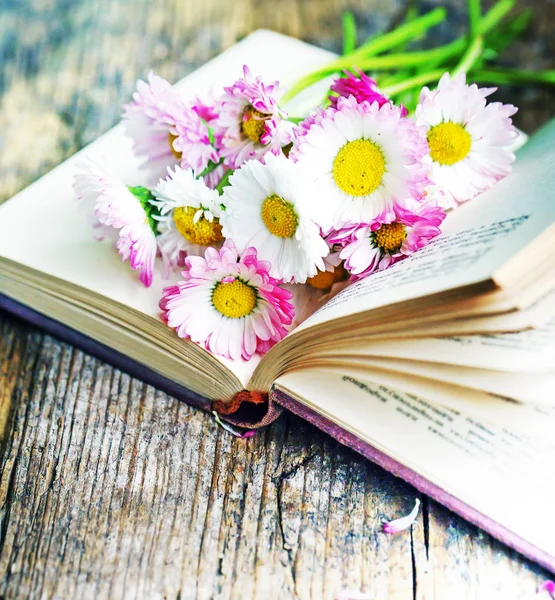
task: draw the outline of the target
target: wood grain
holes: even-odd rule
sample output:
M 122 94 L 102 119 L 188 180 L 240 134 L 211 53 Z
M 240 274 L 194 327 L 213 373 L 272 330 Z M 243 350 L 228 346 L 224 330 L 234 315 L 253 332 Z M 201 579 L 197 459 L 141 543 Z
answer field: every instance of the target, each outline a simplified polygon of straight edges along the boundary
M 334 599 L 341 589 L 362 590 L 377 600 L 535 598 L 537 584 L 548 575 L 426 498 L 413 530 L 394 537 L 381 533 L 380 524 L 411 509 L 418 492 L 290 414 L 249 441 L 237 440 L 216 427 L 210 417 L 5 314 L 0 314 L 0 561 L 0 598 L 150 598 Z M 388 27 L 406 6 L 399 0 L 257 0 L 203 0 L 0 0 L 0 202 L 109 129 L 119 119 L 120 105 L 129 98 L 136 81 L 152 68 L 172 81 L 183 76 L 254 29 L 265 26 L 339 51 L 339 15 L 350 7 L 364 36 Z M 547 0 L 531 2 L 537 13 L 530 34 L 503 59 L 530 67 L 552 66 L 554 5 Z M 521 106 L 518 124 L 531 132 L 553 114 L 554 93 L 544 90 L 505 90 L 503 94 Z M 463 3 L 449 2 L 450 20 L 439 36 L 450 40 L 464 23 Z

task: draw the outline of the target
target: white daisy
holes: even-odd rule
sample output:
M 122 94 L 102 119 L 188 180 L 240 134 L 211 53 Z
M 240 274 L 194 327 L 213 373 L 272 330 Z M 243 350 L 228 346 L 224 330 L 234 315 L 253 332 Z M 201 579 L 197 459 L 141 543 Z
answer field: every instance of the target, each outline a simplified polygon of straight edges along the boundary
M 452 200 L 451 205 L 469 200 L 481 192 L 489 188 L 498 180 L 510 173 L 515 156 L 510 147 L 518 135 L 510 117 L 517 111 L 516 107 L 495 102 L 486 105 L 486 98 L 497 88 L 478 88 L 476 84 L 466 85 L 464 73 L 452 79 L 446 72 L 440 80 L 436 92 L 423 87 L 420 98 L 420 103 L 416 110 L 417 123 L 428 128 L 427 137 L 430 149 L 431 178 Z
M 208 188 L 204 181 L 196 179 L 192 169 L 184 170 L 177 165 L 173 172 L 168 168 L 168 177 L 160 182 L 153 192 L 157 199 L 154 203 L 160 213 L 158 219 L 158 243 L 166 267 L 173 268 L 183 263 L 183 258 L 188 254 L 203 255 L 207 246 L 216 245 L 223 241 L 222 230 L 219 220 L 221 214 L 220 197 L 217 191 Z
M 338 99 L 337 110 L 329 108 L 316 119 L 309 117 L 306 126 L 301 126 L 302 134 L 298 139 L 291 155 L 299 162 L 300 169 L 312 180 L 311 194 L 318 207 L 318 220 L 323 229 L 338 228 L 348 222 L 369 222 L 377 218 L 393 218 L 395 205 L 407 198 L 421 198 L 424 188 L 429 182 L 427 175 L 429 168 L 420 161 L 428 152 L 424 128 L 418 128 L 411 119 L 405 118 L 401 108 L 386 103 L 380 107 L 377 102 L 371 103 L 365 102 L 357 103 L 354 97 Z
M 240 252 L 250 246 L 257 247 L 259 259 L 271 262 L 271 276 L 286 282 L 304 283 L 308 277 L 315 275 L 318 269 L 325 270 L 323 259 L 328 253 L 328 247 L 310 213 L 310 192 L 303 183 L 295 164 L 283 156 L 267 154 L 266 164 L 253 160 L 246 163 L 229 178 L 230 185 L 224 188 L 223 202 L 226 208 L 221 217 L 225 238 L 232 238 Z

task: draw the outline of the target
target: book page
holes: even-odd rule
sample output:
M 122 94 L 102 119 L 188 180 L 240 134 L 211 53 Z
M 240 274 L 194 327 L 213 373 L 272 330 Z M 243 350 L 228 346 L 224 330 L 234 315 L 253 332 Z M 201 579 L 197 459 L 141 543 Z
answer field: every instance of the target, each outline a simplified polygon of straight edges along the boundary
M 555 557 L 555 515 L 553 511 L 555 448 L 552 436 L 524 437 L 504 428 L 484 424 L 457 411 L 424 401 L 413 395 L 399 392 L 388 387 L 349 377 L 314 371 L 310 373 L 291 373 L 280 378 L 276 386 L 316 411 L 490 518 L 549 554 Z M 551 428 L 555 427 L 555 419 L 551 418 Z
M 364 347 L 365 355 L 419 360 L 502 371 L 519 372 L 555 372 L 555 319 L 551 319 L 548 323 L 533 329 L 512 333 L 447 337 L 373 342 Z
M 355 365 L 370 372 L 374 369 L 386 370 L 395 374 L 399 373 L 432 380 L 484 392 L 495 397 L 510 399 L 520 403 L 528 404 L 550 408 L 555 416 L 555 397 L 552 392 L 555 388 L 555 372 L 538 373 L 503 372 L 479 368 L 450 365 L 417 360 L 393 359 L 378 357 L 358 357 L 350 355 L 343 357 L 339 356 L 332 359 L 337 365 L 336 369 L 341 369 L 342 365 Z
M 493 188 L 449 214 L 442 226 L 442 235 L 425 248 L 385 271 L 379 272 L 345 289 L 303 323 L 301 329 L 352 314 L 370 310 L 386 305 L 462 287 L 488 280 L 510 259 L 532 242 L 555 221 L 555 204 L 545 190 L 555 187 L 555 120 L 541 132 L 537 142 L 535 136 L 519 151 L 514 171 Z
M 392 388 L 398 391 L 414 395 L 428 402 L 462 412 L 485 423 L 493 423 L 524 435 L 542 435 L 552 438 L 553 416 L 555 419 L 555 406 L 544 404 L 523 404 L 506 397 L 489 393 L 482 390 L 422 376 L 408 372 L 403 372 L 397 364 L 391 369 L 348 361 L 342 364 L 327 363 L 311 365 L 310 372 L 316 370 L 343 375 Z

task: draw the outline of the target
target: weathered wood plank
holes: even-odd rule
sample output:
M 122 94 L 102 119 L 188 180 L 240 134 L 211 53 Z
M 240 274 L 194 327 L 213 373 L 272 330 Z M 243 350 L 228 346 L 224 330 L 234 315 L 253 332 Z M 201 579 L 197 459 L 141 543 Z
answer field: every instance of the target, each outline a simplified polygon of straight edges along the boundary
M 6 441 L 0 474 L 0 595 L 7 597 L 124 598 L 334 598 L 340 589 L 363 589 L 376 599 L 445 598 L 517 598 L 531 595 L 543 573 L 491 539 L 434 504 L 423 512 L 412 532 L 392 537 L 381 533 L 381 522 L 409 511 L 417 492 L 291 415 L 248 442 L 234 439 L 215 427 L 209 416 L 193 409 L 30 327 L 2 317 L 3 340 L 14 340 L 21 353 L 14 389 L 18 395 L 12 427 Z M 10 377 L 2 370 L 1 389 Z M 6 363 L 11 355 L 0 355 Z
M 525 561 L 518 559 L 518 555 L 484 533 L 465 522 L 457 518 L 444 508 L 431 501 L 428 508 L 429 532 L 428 562 L 430 573 L 429 586 L 433 593 L 430 598 L 447 598 L 455 600 L 471 598 L 483 599 L 508 597 L 518 599 L 534 598 L 536 589 L 546 578 L 546 574 L 539 568 Z M 520 510 L 517 505 L 514 510 Z
M 0 459 L 0 596 L 8 598 L 334 598 L 340 589 L 364 590 L 376 599 L 470 598 L 483 600 L 534 597 L 536 584 L 545 574 L 484 534 L 424 498 L 424 508 L 411 533 L 390 537 L 380 532 L 381 521 L 406 513 L 418 492 L 290 415 L 248 442 L 236 440 L 215 427 L 210 417 L 8 316 L 0 314 L 0 428 L 5 432 Z M 271 1 L 175 0 L 0 0 L 0 202 L 117 123 L 121 103 L 128 99 L 138 77 L 144 77 L 150 68 L 175 81 L 254 29 L 265 26 L 339 51 L 339 14 L 351 7 L 365 36 L 386 27 L 405 4 L 399 0 L 297 0 Z M 506 60 L 529 66 L 553 66 L 552 2 L 530 2 L 538 12 L 531 33 L 510 52 Z M 504 90 L 504 97 L 522 106 L 517 124 L 531 131 L 553 114 L 553 93 L 545 90 Z M 464 19 L 462 4 L 450 1 L 450 23 L 440 30 L 444 40 L 454 36 Z

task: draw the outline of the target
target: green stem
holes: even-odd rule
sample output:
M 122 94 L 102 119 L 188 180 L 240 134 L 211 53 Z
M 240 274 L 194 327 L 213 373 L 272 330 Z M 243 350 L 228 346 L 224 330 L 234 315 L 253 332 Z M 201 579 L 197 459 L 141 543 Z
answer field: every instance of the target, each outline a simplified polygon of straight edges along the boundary
M 471 39 L 476 38 L 479 34 L 479 29 L 481 17 L 481 4 L 480 0 L 468 0 L 469 26 L 469 34 Z
M 366 56 L 372 56 L 379 54 L 396 46 L 412 40 L 418 35 L 439 24 L 445 20 L 446 16 L 446 11 L 443 7 L 439 7 L 424 15 L 411 21 L 405 23 L 394 30 L 369 41 L 362 45 L 354 52 L 349 57 L 351 61 Z
M 462 37 L 444 46 L 431 50 L 409 53 L 392 54 L 382 57 L 372 57 L 376 54 L 409 40 L 420 32 L 437 24 L 445 18 L 445 10 L 437 9 L 419 18 L 401 26 L 395 30 L 365 44 L 349 55 L 342 57 L 307 75 L 299 80 L 282 98 L 280 102 L 283 106 L 299 93 L 324 78 L 345 69 L 351 69 L 355 66 L 363 70 L 387 70 L 401 67 L 426 65 L 429 70 L 465 51 L 468 41 L 466 37 Z M 493 29 L 499 22 L 512 8 L 515 0 L 499 0 L 484 16 L 479 23 L 478 30 L 479 35 L 483 36 Z
M 506 19 L 504 23 L 496 27 L 495 31 L 490 34 L 485 41 L 486 51 L 475 65 L 476 69 L 481 68 L 490 60 L 497 58 L 500 53 L 511 44 L 514 39 L 521 35 L 530 23 L 533 11 L 529 9 L 512 18 Z
M 325 77 L 341 70 L 350 68 L 358 63 L 360 59 L 378 54 L 412 39 L 420 33 L 440 23 L 445 19 L 446 11 L 442 8 L 438 8 L 423 16 L 407 23 L 388 33 L 367 42 L 351 53 L 332 62 L 318 70 L 303 77 L 281 98 L 281 104 L 285 104 L 303 90 Z
M 401 67 L 414 67 L 423 65 L 427 65 L 430 61 L 440 60 L 442 62 L 456 56 L 460 51 L 461 45 L 455 43 L 451 43 L 431 50 L 427 50 L 408 52 L 368 58 L 359 62 L 357 66 L 363 71 L 372 70 L 377 71 L 395 69 Z
M 513 8 L 515 4 L 515 0 L 500 0 L 486 13 L 482 19 L 478 28 L 478 35 L 484 35 L 493 29 Z
M 356 27 L 356 23 L 353 14 L 350 12 L 345 12 L 342 17 L 343 31 L 343 54 L 348 54 L 353 52 L 356 48 L 357 36 Z
M 198 175 L 197 179 L 203 178 L 204 177 L 212 172 L 223 163 L 223 158 L 216 163 L 210 161 L 208 165 L 203 172 Z
M 461 73 L 467 73 L 481 56 L 483 49 L 483 40 L 482 36 L 477 36 L 472 42 L 457 66 L 451 71 L 451 76 L 454 77 Z
M 442 69 L 440 70 L 431 71 L 405 80 L 397 84 L 382 88 L 381 91 L 385 96 L 390 97 L 415 88 L 421 87 L 431 82 L 439 80 L 445 71 Z
M 388 73 L 384 75 L 376 75 L 375 80 L 381 90 L 391 87 L 408 79 L 414 76 L 413 70 L 403 69 L 392 73 Z
M 498 85 L 509 84 L 523 84 L 534 83 L 550 85 L 555 85 L 555 70 L 548 70 L 536 72 L 517 69 L 503 69 L 489 69 L 472 71 L 471 75 L 472 81 L 479 83 L 489 83 Z
M 415 4 L 414 0 L 408 0 L 409 5 L 404 19 L 402 24 L 406 24 L 412 22 L 418 18 L 418 8 Z M 425 30 L 421 35 L 410 40 L 406 40 L 402 43 L 395 46 L 391 48 L 391 50 L 398 51 L 403 51 L 407 49 L 408 44 L 419 39 L 425 36 L 426 32 Z

